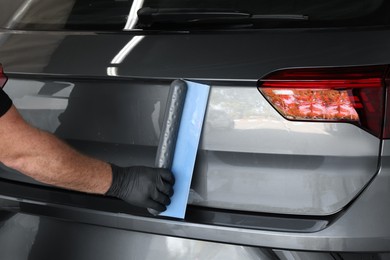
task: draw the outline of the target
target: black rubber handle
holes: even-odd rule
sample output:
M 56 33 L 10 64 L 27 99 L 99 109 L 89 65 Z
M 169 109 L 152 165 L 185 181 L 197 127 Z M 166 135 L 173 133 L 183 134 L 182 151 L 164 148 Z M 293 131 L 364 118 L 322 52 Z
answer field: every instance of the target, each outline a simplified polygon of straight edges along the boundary
M 182 80 L 174 80 L 171 85 L 168 96 L 168 100 L 164 116 L 162 131 L 161 131 L 159 143 L 155 163 L 155 167 L 162 168 L 171 169 L 175 150 L 177 137 L 180 125 L 182 113 L 184 106 L 187 90 L 187 84 Z M 160 212 L 147 208 L 150 214 L 156 215 Z

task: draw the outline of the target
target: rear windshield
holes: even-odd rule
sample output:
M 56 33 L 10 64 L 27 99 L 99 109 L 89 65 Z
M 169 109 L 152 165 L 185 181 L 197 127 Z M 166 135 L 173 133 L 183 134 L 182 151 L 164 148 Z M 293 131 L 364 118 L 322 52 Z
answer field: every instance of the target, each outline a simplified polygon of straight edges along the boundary
M 370 26 L 389 25 L 390 1 L 382 0 L 265 0 L 210 0 L 204 1 L 194 0 L 63 0 L 0 0 L 0 26 L 9 29 L 34 30 L 110 30 L 117 31 L 138 28 L 143 29 L 150 28 L 167 29 L 171 28 L 184 27 L 208 29 L 215 28 L 246 28 L 321 27 Z M 137 11 L 141 8 L 149 8 L 155 11 L 169 11 L 176 15 L 156 17 L 155 13 L 149 15 L 147 24 L 138 21 Z M 223 13 L 232 14 L 233 20 L 229 16 L 216 19 L 212 17 Z M 238 19 L 238 14 L 248 14 L 248 16 Z M 187 20 L 188 13 L 193 13 Z M 206 12 L 208 16 L 200 16 Z

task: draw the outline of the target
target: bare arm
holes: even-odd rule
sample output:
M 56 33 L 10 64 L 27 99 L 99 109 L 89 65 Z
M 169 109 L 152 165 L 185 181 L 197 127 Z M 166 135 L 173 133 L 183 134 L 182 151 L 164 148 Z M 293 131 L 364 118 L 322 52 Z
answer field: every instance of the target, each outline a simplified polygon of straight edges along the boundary
M 0 161 L 9 167 L 17 170 L 41 182 L 68 189 L 97 194 L 102 194 L 119 198 L 135 206 L 151 208 L 160 212 L 165 210 L 173 193 L 174 177 L 170 170 L 139 166 L 119 167 L 81 154 L 53 135 L 33 127 L 25 122 L 13 105 L 8 112 L 0 118 Z
M 0 118 L 0 161 L 9 167 L 17 170 L 41 182 L 52 185 L 64 188 L 83 192 L 99 194 L 105 194 L 111 185 L 112 179 L 111 166 L 107 163 L 81 154 L 51 134 L 35 128 L 26 123 L 17 111 L 13 105 L 10 110 Z

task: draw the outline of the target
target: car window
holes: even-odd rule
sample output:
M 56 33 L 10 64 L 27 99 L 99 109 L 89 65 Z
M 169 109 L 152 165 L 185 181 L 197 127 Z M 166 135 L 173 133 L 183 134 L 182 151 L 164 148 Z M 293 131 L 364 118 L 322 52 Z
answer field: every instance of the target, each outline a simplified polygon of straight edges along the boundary
M 132 0 L 44 0 L 28 1 L 2 0 L 0 4 L 0 9 L 2 14 L 0 17 L 0 24 L 3 28 L 31 30 L 118 30 L 122 30 L 126 24 L 130 9 L 133 2 Z
M 187 27 L 209 29 L 225 27 L 228 29 L 243 28 L 326 27 L 355 26 L 367 26 L 388 25 L 390 21 L 388 14 L 390 7 L 390 1 L 380 0 L 330 0 L 326 1 L 320 0 L 211 0 L 206 1 L 192 0 L 134 0 L 74 0 L 37 0 L 33 1 L 11 0 L 1 0 L 0 5 L 1 14 L 0 19 L 0 27 L 11 29 L 36 30 L 109 30 L 118 31 L 135 28 L 129 25 L 129 19 L 137 19 L 137 10 L 142 7 L 160 11 L 170 11 L 173 16 L 149 14 L 147 28 L 168 28 Z M 222 12 L 235 15 L 232 20 L 232 17 L 220 16 Z M 139 23 L 136 27 L 145 29 L 144 23 Z M 249 16 L 241 16 L 242 12 Z M 192 16 L 187 15 L 192 12 Z M 232 26 L 237 24 L 242 26 Z
M 144 6 L 159 8 L 201 8 L 234 10 L 238 10 L 255 14 L 303 14 L 318 19 L 331 19 L 361 17 L 369 14 L 375 11 L 383 4 L 384 0 L 362 0 L 358 1 L 352 0 L 330 0 L 326 1 L 320 0 L 225 0 L 203 1 L 189 0 L 191 1 L 173 0 L 168 1 L 154 0 L 144 0 Z

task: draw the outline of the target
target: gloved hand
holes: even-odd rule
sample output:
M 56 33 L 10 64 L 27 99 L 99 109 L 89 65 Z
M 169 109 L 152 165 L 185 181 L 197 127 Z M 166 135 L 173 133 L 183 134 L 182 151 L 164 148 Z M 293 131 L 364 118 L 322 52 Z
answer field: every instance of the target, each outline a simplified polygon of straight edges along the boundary
M 173 194 L 174 177 L 170 170 L 164 169 L 141 166 L 121 167 L 111 164 L 113 177 L 111 186 L 105 195 L 116 197 L 121 199 L 132 205 L 146 208 L 150 208 L 160 212 L 166 211 L 166 206 L 170 204 L 170 198 Z

